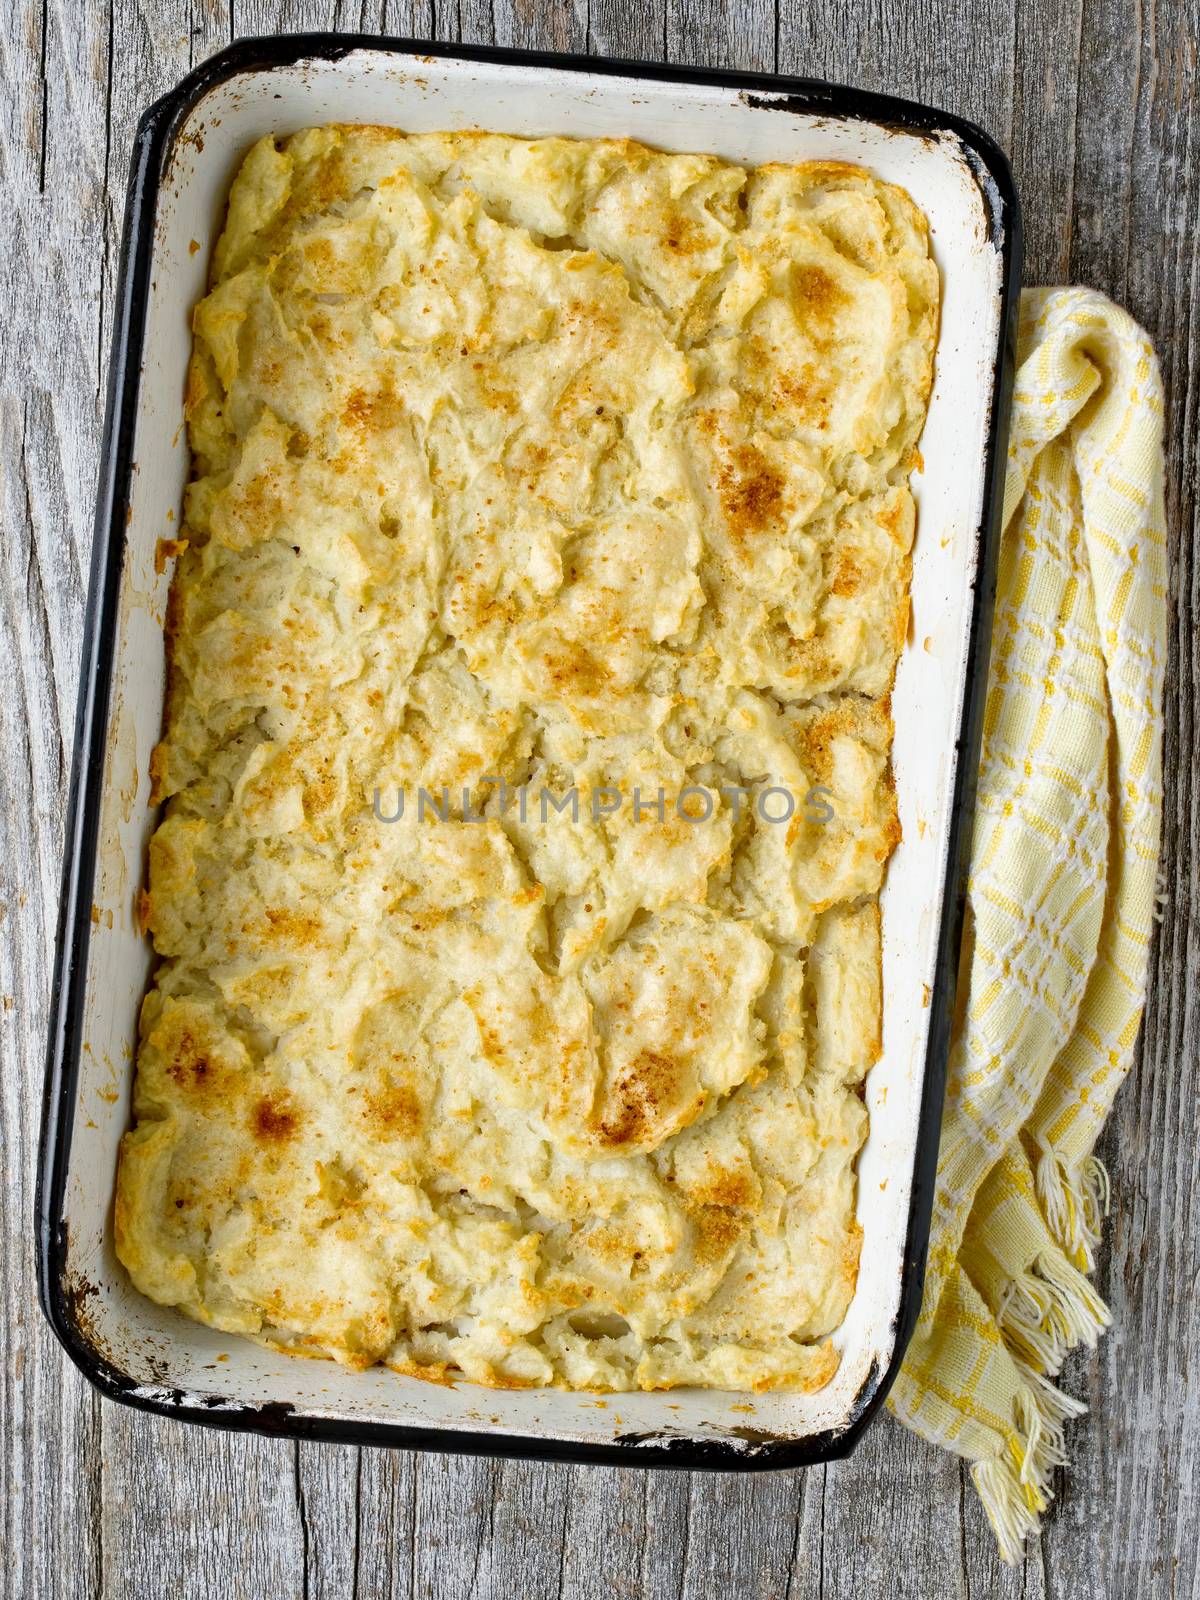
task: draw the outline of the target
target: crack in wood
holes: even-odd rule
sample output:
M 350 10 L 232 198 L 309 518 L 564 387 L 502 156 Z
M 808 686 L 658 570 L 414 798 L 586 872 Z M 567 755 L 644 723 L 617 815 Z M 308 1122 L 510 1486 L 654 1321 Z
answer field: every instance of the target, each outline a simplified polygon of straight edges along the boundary
M 302 1593 L 305 1600 L 309 1600 L 310 1590 L 310 1535 L 306 1499 L 301 1472 L 301 1452 L 303 1447 L 300 1441 L 296 1441 L 291 1445 L 293 1466 L 293 1481 L 295 1500 L 301 1533 L 302 1569 Z
M 41 103 L 38 192 L 44 196 L 46 172 L 48 135 L 48 78 L 46 68 L 48 44 L 49 10 L 49 0 L 42 0 L 40 65 Z

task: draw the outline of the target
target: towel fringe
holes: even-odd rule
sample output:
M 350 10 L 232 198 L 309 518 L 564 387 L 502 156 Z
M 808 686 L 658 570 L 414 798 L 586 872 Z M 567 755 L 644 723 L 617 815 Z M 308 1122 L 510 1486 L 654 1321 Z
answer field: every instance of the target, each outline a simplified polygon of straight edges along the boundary
M 972 1479 L 996 1539 L 1001 1559 L 1007 1564 L 1016 1565 L 1022 1560 L 1024 1540 L 1038 1530 L 1040 1510 L 1030 1505 L 1014 1465 L 1004 1456 L 986 1458 L 974 1464 L 971 1469 Z
M 1049 1481 L 1055 1468 L 1066 1465 L 1065 1423 L 1085 1413 L 1086 1404 L 1062 1392 L 1049 1380 L 1057 1375 L 1069 1350 L 1081 1344 L 1094 1348 L 1111 1319 L 1109 1311 L 1084 1273 L 1056 1247 L 1040 1253 L 1026 1270 L 1008 1282 L 994 1314 L 998 1328 L 1022 1380 L 1014 1401 L 1014 1426 L 1004 1453 L 981 1461 L 972 1468 L 973 1479 L 997 1540 L 1003 1561 L 1019 1563 L 1025 1538 L 1038 1530 L 1040 1518 L 1053 1496 Z
M 1078 1267 L 1089 1272 L 1095 1267 L 1103 1219 L 1109 1214 L 1110 1182 L 1106 1168 L 1094 1154 L 1071 1168 L 1064 1156 L 1042 1139 L 1036 1174 L 1036 1190 L 1051 1234 Z
M 1009 1282 L 995 1313 L 997 1324 L 1013 1356 L 1034 1375 L 1056 1377 L 1069 1350 L 1081 1344 L 1093 1349 L 1111 1322 L 1111 1314 L 1087 1277 L 1057 1249 L 1039 1253 L 1028 1269 Z
M 1066 1464 L 1064 1424 L 1087 1411 L 1085 1404 L 1062 1393 L 1044 1377 L 1017 1358 L 1024 1382 L 1015 1399 L 1015 1427 L 1006 1452 L 975 1463 L 971 1469 L 973 1480 L 996 1538 L 1002 1559 L 1011 1565 L 1021 1562 L 1025 1538 L 1038 1531 L 1040 1518 L 1053 1497 L 1049 1479 L 1055 1468 Z

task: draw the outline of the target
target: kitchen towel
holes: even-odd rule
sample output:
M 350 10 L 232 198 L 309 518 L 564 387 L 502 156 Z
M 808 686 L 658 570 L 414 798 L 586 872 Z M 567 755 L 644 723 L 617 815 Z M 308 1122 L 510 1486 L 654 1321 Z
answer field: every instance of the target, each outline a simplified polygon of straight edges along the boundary
M 1162 384 L 1148 338 L 1127 314 L 1096 292 L 1071 288 L 1027 291 L 1022 297 L 990 670 L 985 709 L 958 1014 L 949 1068 L 922 1316 L 888 1404 L 905 1426 L 966 1458 L 1005 1559 L 1014 1562 L 1048 1502 L 1050 1472 L 1065 1460 L 1063 1423 L 1085 1408 L 1054 1384 L 1068 1350 L 1096 1342 L 1110 1317 L 1091 1280 L 1109 1186 L 1093 1148 L 1133 1056 L 1143 1007 L 1154 918 L 1161 815 L 1162 694 L 1167 634 Z

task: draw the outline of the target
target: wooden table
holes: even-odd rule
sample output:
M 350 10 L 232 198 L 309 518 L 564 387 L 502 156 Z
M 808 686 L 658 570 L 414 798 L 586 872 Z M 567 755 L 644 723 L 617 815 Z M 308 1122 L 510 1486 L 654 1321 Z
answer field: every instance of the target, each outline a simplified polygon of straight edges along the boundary
M 0 39 L 3 168 L 0 609 L 0 724 L 3 748 L 0 943 L 4 1171 L 0 1189 L 1 1591 L 14 1597 L 416 1597 L 822 1597 L 1180 1597 L 1200 1594 L 1200 1183 L 1200 1072 L 1200 747 L 1194 717 L 1200 679 L 1196 503 L 1200 146 L 1196 101 L 1198 0 L 1126 8 L 1117 0 L 850 0 L 578 0 L 574 8 L 534 0 L 12 0 Z M 273 1442 L 190 1429 L 100 1402 L 61 1354 L 36 1309 L 31 1219 L 51 953 L 105 371 L 128 154 L 138 113 L 194 64 L 238 35 L 331 27 L 827 76 L 930 100 L 982 122 L 1012 154 L 1025 207 L 1028 281 L 1090 283 L 1129 306 L 1155 336 L 1168 384 L 1172 612 L 1166 711 L 1165 919 L 1158 942 L 1139 1062 L 1101 1148 L 1113 1174 L 1114 1212 L 1099 1282 L 1115 1313 L 1115 1331 L 1064 1379 L 1092 1408 L 1068 1433 L 1073 1466 L 1059 1478 L 1057 1506 L 1021 1568 L 1002 1569 L 963 1465 L 881 1419 L 851 1460 L 826 1469 L 746 1478 L 532 1465 Z

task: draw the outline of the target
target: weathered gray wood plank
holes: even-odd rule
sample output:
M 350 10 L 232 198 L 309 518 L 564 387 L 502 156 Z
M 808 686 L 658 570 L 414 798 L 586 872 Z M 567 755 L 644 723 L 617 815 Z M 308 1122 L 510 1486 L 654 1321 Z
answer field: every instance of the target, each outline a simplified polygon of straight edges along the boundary
M 640 60 L 663 60 L 667 56 L 665 6 L 660 2 L 646 5 L 639 0 L 590 0 L 589 13 L 588 52 L 595 55 Z
M 554 6 L 533 6 L 526 0 L 495 0 L 491 12 L 494 40 L 497 45 L 520 49 L 571 51 L 586 51 L 588 32 L 588 0 L 562 0 Z
M 637 1600 L 645 1593 L 676 1595 L 675 1570 L 668 1570 L 666 1587 L 654 1583 L 664 1575 L 651 1569 L 651 1540 L 662 1535 L 683 1537 L 687 1490 L 686 1481 L 664 1477 L 663 1488 L 674 1491 L 673 1500 L 660 1505 L 661 1514 L 652 1520 L 647 1500 L 648 1482 L 644 1476 L 629 1469 L 572 1469 L 569 1474 L 561 1592 L 572 1600 Z
M 1200 177 L 1196 91 L 1196 42 L 1200 21 L 1195 3 L 1158 11 L 1086 0 L 1078 122 L 1071 272 L 1091 279 L 1126 303 L 1157 340 L 1168 391 L 1168 525 L 1172 536 L 1171 635 L 1166 692 L 1164 878 L 1169 901 L 1152 969 L 1152 987 L 1138 1070 L 1123 1092 L 1103 1142 L 1118 1202 L 1100 1280 L 1115 1312 L 1116 1330 L 1079 1372 L 1093 1409 L 1074 1439 L 1088 1470 L 1072 1473 L 1045 1546 L 1061 1568 L 1060 1588 L 1070 1600 L 1090 1594 L 1105 1579 L 1116 1593 L 1140 1598 L 1198 1592 L 1195 1528 L 1200 1520 L 1200 1406 L 1192 1379 L 1200 1337 L 1197 1151 L 1200 1147 L 1200 876 L 1200 751 L 1196 718 L 1200 584 L 1197 561 L 1196 452 L 1200 331 L 1196 320 L 1198 189 Z M 1080 1527 L 1097 1527 L 1100 1538 L 1079 1541 Z M 1094 1565 L 1073 1558 L 1076 1550 L 1094 1551 Z
M 18 1594 L 92 1595 L 100 1582 L 100 1404 L 73 1369 L 65 1365 L 37 1309 L 32 1236 L 35 1161 L 61 841 L 61 789 L 69 755 L 97 444 L 98 338 L 108 28 L 104 16 L 73 18 L 39 0 L 13 0 L 0 33 L 0 161 L 5 199 L 0 261 L 4 333 L 0 335 L 0 725 L 0 1152 L 0 1455 L 5 1465 L 0 1511 L 0 1583 Z
M 331 1591 L 317 1589 L 311 1542 L 306 1549 L 306 1533 L 290 1467 L 294 1458 L 289 1448 L 277 1442 L 190 1429 L 178 1440 L 171 1422 L 106 1406 L 103 1455 L 102 1586 L 93 1592 L 118 1600 L 141 1600 L 156 1593 L 184 1600 L 210 1600 L 218 1594 L 270 1595 L 284 1600 Z
M 1200 1417 L 1187 1375 L 1200 1350 L 1197 1194 L 1200 925 L 1200 758 L 1194 709 L 1200 681 L 1195 464 L 1199 339 L 1191 309 L 1200 276 L 1196 0 L 1169 0 L 1132 14 L 1119 0 L 905 0 L 793 5 L 744 0 L 121 0 L 77 9 L 59 0 L 12 0 L 0 43 L 0 162 L 11 204 L 0 268 L 12 338 L 0 347 L 0 674 L 17 692 L 0 696 L 0 992 L 13 1003 L 0 1014 L 4 1180 L 0 1196 L 0 1442 L 7 1492 L 0 1507 L 0 1592 L 18 1596 L 156 1593 L 389 1597 L 592 1596 L 1146 1596 L 1200 1594 L 1195 1545 Z M 1089 281 L 1126 300 L 1157 336 L 1170 391 L 1170 521 L 1174 533 L 1172 657 L 1168 681 L 1166 863 L 1170 891 L 1140 1063 L 1105 1139 L 1118 1209 L 1100 1276 L 1117 1314 L 1117 1331 L 1065 1378 L 1094 1408 L 1074 1430 L 1059 1506 L 1019 1570 L 1000 1569 L 961 1464 L 881 1422 L 850 1461 L 809 1473 L 743 1478 L 544 1466 L 284 1443 L 197 1432 L 100 1404 L 62 1359 L 34 1309 L 29 1225 L 59 848 L 112 288 L 129 145 L 140 108 L 230 37 L 316 26 L 821 74 L 931 99 L 979 120 L 1011 147 L 1025 203 L 1030 279 Z
M 666 11 L 666 59 L 694 65 L 773 72 L 777 66 L 777 7 L 768 0 L 668 0 Z
M 307 1600 L 332 1600 L 354 1593 L 359 1544 L 360 1489 L 364 1452 L 355 1447 L 296 1445 L 293 1455 L 293 1492 L 301 1530 L 301 1551 Z M 277 1474 L 283 1450 L 275 1446 L 271 1458 Z
M 1023 215 L 1027 282 L 1050 284 L 1069 282 L 1076 139 L 1078 84 L 1073 65 L 1078 59 L 1084 0 L 1018 0 L 1016 17 L 1012 136 L 1009 149 L 1019 189 L 1026 200 Z
M 418 1456 L 406 1453 L 377 1450 L 358 1451 L 358 1471 L 354 1526 L 343 1525 L 341 1537 L 355 1545 L 355 1582 L 348 1591 L 362 1600 L 411 1600 L 416 1592 L 412 1583 L 417 1550 L 414 1535 Z
M 824 77 L 932 102 L 979 122 L 1006 144 L 1011 126 L 1016 16 L 1015 0 L 983 0 L 973 5 L 954 0 L 893 4 L 886 0 L 872 0 L 850 7 L 837 0 L 817 0 L 802 6 L 780 5 L 778 70 L 803 76 Z M 1061 63 L 1066 78 L 1073 76 L 1072 55 Z

